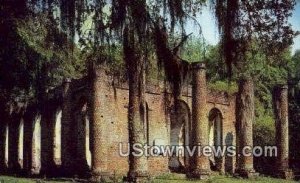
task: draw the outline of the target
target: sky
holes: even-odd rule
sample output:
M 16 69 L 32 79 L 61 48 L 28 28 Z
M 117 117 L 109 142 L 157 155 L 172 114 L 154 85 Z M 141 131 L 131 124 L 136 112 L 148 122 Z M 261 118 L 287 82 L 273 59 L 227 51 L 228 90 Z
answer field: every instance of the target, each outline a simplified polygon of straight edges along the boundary
M 295 9 L 293 13 L 293 15 L 290 19 L 290 23 L 291 23 L 294 29 L 295 30 L 300 31 L 300 0 L 297 0 L 297 3 Z M 300 35 L 298 36 L 294 39 L 294 44 L 292 48 L 293 48 L 293 54 L 295 50 L 300 49 Z
M 205 7 L 202 12 L 202 14 L 197 17 L 197 19 L 200 24 L 202 29 L 202 33 L 207 43 L 208 44 L 212 45 L 216 45 L 217 44 L 219 40 L 219 36 L 215 18 L 212 12 L 213 11 L 210 11 L 209 7 Z M 297 2 L 295 9 L 292 16 L 289 20 L 294 30 L 300 31 L 300 0 L 296 0 Z M 300 35 L 294 39 L 294 43 L 292 46 L 292 54 L 293 52 L 294 54 L 295 50 L 300 49 Z M 187 26 L 187 33 L 194 33 L 196 29 L 197 30 L 200 30 L 192 23 L 188 23 Z

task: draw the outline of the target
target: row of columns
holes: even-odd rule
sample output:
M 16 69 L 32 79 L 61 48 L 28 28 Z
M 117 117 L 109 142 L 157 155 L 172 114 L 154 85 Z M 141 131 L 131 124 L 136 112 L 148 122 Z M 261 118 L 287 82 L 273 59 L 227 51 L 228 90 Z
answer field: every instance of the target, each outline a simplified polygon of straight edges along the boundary
M 103 104 L 110 102 L 105 95 L 105 82 L 101 82 L 106 76 L 104 72 L 100 70 L 94 78 L 92 87 L 93 91 L 92 102 L 91 128 L 92 180 L 96 181 L 105 179 L 111 175 L 108 169 L 108 145 L 106 140 L 109 135 L 105 128 L 105 123 L 103 116 L 107 109 Z M 27 142 L 29 139 L 24 139 L 24 135 L 28 133 L 25 129 L 23 118 L 19 126 L 19 137 L 13 136 L 16 133 L 11 132 L 9 126 L 14 124 L 13 123 L 1 125 L 1 132 L 3 141 L 0 142 L 1 148 L 0 153 L 4 155 L 1 159 L 1 167 L 7 167 L 11 154 L 17 154 L 17 161 L 23 167 L 25 156 L 24 151 L 30 144 L 31 152 L 30 169 L 32 174 L 39 174 L 41 169 L 41 115 L 37 114 L 32 122 L 31 143 Z M 193 79 L 192 122 L 192 145 L 198 145 L 203 146 L 208 145 L 208 135 L 207 104 L 206 70 L 204 64 L 195 64 L 193 68 Z M 252 80 L 248 78 L 243 80 L 239 84 L 239 91 L 237 97 L 236 119 L 238 124 L 237 137 L 238 152 L 240 152 L 242 147 L 247 146 L 253 147 L 252 126 L 254 119 L 254 88 Z M 276 117 L 276 136 L 278 148 L 278 175 L 282 177 L 287 177 L 291 175 L 288 165 L 288 107 L 287 86 L 274 88 L 273 98 L 275 106 L 274 110 Z M 72 163 L 76 146 L 73 140 L 72 129 L 72 111 L 70 107 L 72 102 L 70 87 L 70 81 L 66 81 L 64 87 L 63 104 L 61 118 L 61 129 L 64 134 L 61 138 L 62 151 L 61 154 L 63 171 L 71 174 L 74 171 Z M 210 174 L 210 165 L 208 157 L 202 156 L 196 156 L 191 159 L 191 176 L 195 178 L 202 179 L 207 178 Z M 237 171 L 241 176 L 248 177 L 255 175 L 252 156 L 239 156 L 237 159 Z M 18 152 L 13 152 L 10 143 L 15 138 Z M 26 147 L 22 146 L 22 141 L 25 142 Z
M 1 135 L 0 142 L 1 147 L 0 154 L 1 152 L 0 159 L 1 162 L 0 167 L 0 171 L 9 173 L 10 170 L 13 173 L 22 173 L 26 168 L 28 172 L 32 175 L 39 174 L 41 167 L 41 126 L 40 116 L 38 116 L 29 124 L 25 124 L 23 117 L 19 118 L 8 117 L 6 121 L 1 124 Z
M 247 146 L 253 148 L 253 124 L 255 115 L 254 102 L 254 84 L 251 78 L 242 78 L 239 83 L 239 90 L 236 99 L 237 143 L 237 151 L 238 155 L 237 158 L 236 171 L 240 176 L 249 178 L 257 175 L 254 169 L 253 162 L 253 156 L 245 156 L 241 154 L 243 148 Z M 288 89 L 286 85 L 274 87 L 273 96 L 274 110 L 276 125 L 276 142 L 278 150 L 277 165 L 277 169 L 276 176 L 283 178 L 293 178 L 293 174 L 289 167 L 289 147 L 288 120 Z M 193 145 L 197 145 L 204 146 L 208 145 L 208 124 L 206 111 L 207 105 L 206 69 L 204 63 L 198 63 L 193 65 L 193 82 L 192 105 L 192 124 L 193 134 L 192 132 Z M 208 177 L 210 173 L 210 168 L 209 159 L 204 156 L 197 156 L 192 159 L 192 167 L 190 175 L 191 177 L 199 179 L 204 179 Z
M 102 104 L 106 102 L 101 91 L 105 87 L 101 81 L 105 75 L 103 71 L 96 74 L 93 87 L 93 123 L 91 128 L 93 136 L 92 140 L 93 152 L 92 167 L 93 177 L 97 180 L 102 179 L 107 176 L 109 176 L 109 171 L 107 168 L 107 159 L 108 155 L 106 151 L 107 147 L 105 140 L 106 136 L 103 124 L 104 122 L 102 114 L 105 110 Z M 208 134 L 207 105 L 206 69 L 204 64 L 200 63 L 193 65 L 193 80 L 192 103 L 192 145 L 197 145 L 204 146 L 208 145 Z M 254 107 L 254 85 L 251 78 L 243 78 L 239 84 L 239 90 L 236 99 L 237 108 L 236 106 L 237 134 L 237 153 L 242 153 L 242 148 L 246 146 L 253 147 L 253 137 Z M 276 117 L 276 136 L 278 148 L 278 174 L 280 177 L 287 178 L 288 166 L 288 106 L 287 87 L 285 86 L 273 91 L 274 103 L 277 105 L 275 113 Z M 210 176 L 210 163 L 208 157 L 202 156 L 196 156 L 191 158 L 191 168 L 188 176 L 199 179 L 204 179 Z M 257 175 L 254 169 L 253 162 L 253 156 L 247 156 L 239 155 L 237 159 L 236 171 L 240 176 L 249 178 Z M 137 159 L 139 157 L 130 157 Z
M 88 120 L 83 124 L 74 124 L 72 107 L 74 104 L 71 97 L 70 84 L 71 80 L 66 80 L 63 85 L 64 91 L 63 98 L 63 102 L 61 106 L 55 109 L 57 103 L 44 106 L 47 110 L 41 110 L 41 113 L 36 109 L 31 107 L 27 107 L 25 112 L 21 110 L 17 112 L 10 112 L 9 114 L 2 116 L 0 123 L 0 172 L 5 173 L 19 173 L 33 176 L 40 175 L 47 175 L 54 176 L 58 175 L 69 176 L 80 173 L 78 169 L 74 169 L 76 157 L 81 156 L 85 156 L 85 154 L 89 148 L 89 142 L 86 142 L 79 145 L 76 139 L 78 135 L 75 131 L 75 126 L 83 125 L 85 129 L 84 138 L 89 138 Z M 79 154 L 77 149 L 80 145 L 84 146 L 83 153 Z M 88 156 L 84 157 L 88 162 Z M 81 163 L 78 167 L 84 166 Z M 89 173 L 87 167 L 86 174 Z M 90 163 L 86 162 L 87 166 Z

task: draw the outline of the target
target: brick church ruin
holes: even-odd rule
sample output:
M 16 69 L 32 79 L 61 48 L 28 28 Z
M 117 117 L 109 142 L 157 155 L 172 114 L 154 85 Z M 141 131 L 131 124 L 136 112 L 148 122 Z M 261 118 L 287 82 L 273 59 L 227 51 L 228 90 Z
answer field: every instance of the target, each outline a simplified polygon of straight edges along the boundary
M 95 78 L 88 77 L 77 80 L 65 80 L 62 86 L 48 92 L 46 102 L 41 106 L 30 104 L 19 104 L 11 105 L 8 112 L 2 111 L 1 117 L 0 156 L 0 170 L 4 173 L 19 173 L 25 175 L 70 176 L 78 175 L 83 177 L 96 176 L 100 177 L 116 175 L 121 176 L 126 176 L 129 170 L 130 158 L 119 155 L 121 142 L 122 150 L 126 151 L 129 140 L 128 113 L 128 84 L 116 81 L 113 77 L 107 74 L 104 69 L 98 68 Z M 226 93 L 209 90 L 206 85 L 205 65 L 199 64 L 193 68 L 192 84 L 184 87 L 180 98 L 176 103 L 177 107 L 175 111 L 175 103 L 172 94 L 162 81 L 146 86 L 146 107 L 143 133 L 149 146 L 158 145 L 184 145 L 189 146 L 197 144 L 215 146 L 253 146 L 252 137 L 252 121 L 247 120 L 246 115 L 253 115 L 254 107 L 245 112 L 235 107 L 239 100 L 249 100 L 249 95 L 253 95 L 254 91 L 240 91 L 236 94 L 230 95 Z M 249 177 L 255 173 L 253 166 L 253 157 L 206 157 L 202 156 L 190 157 L 185 152 L 183 156 L 163 156 L 159 154 L 154 157 L 147 157 L 148 174 L 152 176 L 160 175 L 171 171 L 191 174 L 195 177 L 202 178 L 209 175 L 211 171 L 218 171 L 224 173 L 238 173 L 243 176 Z M 283 177 L 288 175 L 288 154 L 287 87 L 279 87 L 274 93 L 278 113 L 276 122 L 278 151 L 278 171 Z M 249 86 L 254 84 L 245 80 L 241 84 Z M 254 101 L 250 101 L 245 104 L 254 105 Z

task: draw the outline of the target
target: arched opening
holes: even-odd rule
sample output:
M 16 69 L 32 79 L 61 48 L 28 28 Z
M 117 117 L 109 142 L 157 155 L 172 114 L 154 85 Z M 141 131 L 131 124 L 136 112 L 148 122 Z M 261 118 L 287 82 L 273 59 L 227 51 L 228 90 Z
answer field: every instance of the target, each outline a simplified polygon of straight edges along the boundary
M 223 144 L 222 125 L 222 115 L 219 109 L 213 108 L 209 113 L 209 146 L 215 148 L 216 151 L 218 148 L 222 148 Z M 211 170 L 216 171 L 220 171 L 222 170 L 223 158 L 222 154 L 214 154 L 214 155 L 210 157 Z
M 176 106 L 172 106 L 170 118 L 171 116 L 170 133 L 170 142 L 171 148 L 176 148 L 176 152 L 174 152 L 172 156 L 169 159 L 169 167 L 171 171 L 178 172 L 183 172 L 188 169 L 189 165 L 189 157 L 188 157 L 184 147 L 188 146 L 189 144 L 190 126 L 190 111 L 188 106 L 185 102 L 181 101 L 177 101 Z
M 61 123 L 62 115 L 62 111 L 60 108 L 56 111 L 55 118 L 54 130 L 53 149 L 53 155 L 55 166 L 60 166 L 61 164 L 61 131 Z
M 32 160 L 31 173 L 36 175 L 40 173 L 41 165 L 41 116 L 42 115 L 38 114 L 37 115 L 34 119 L 32 127 Z
M 23 165 L 24 151 L 24 122 L 23 118 L 21 118 L 19 126 L 18 141 L 18 163 L 21 169 L 23 169 Z
M 5 126 L 4 137 L 4 157 L 5 167 L 8 168 L 9 164 L 8 166 L 9 158 L 9 126 L 6 122 Z

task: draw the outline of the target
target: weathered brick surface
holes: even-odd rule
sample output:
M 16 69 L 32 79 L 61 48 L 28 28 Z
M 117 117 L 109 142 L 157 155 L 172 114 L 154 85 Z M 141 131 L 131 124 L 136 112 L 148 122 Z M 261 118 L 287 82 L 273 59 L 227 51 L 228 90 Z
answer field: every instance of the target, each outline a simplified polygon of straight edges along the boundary
M 71 82 L 69 88 L 65 86 L 64 90 L 60 87 L 49 93 L 49 101 L 45 103 L 48 113 L 43 114 L 41 123 L 42 127 L 41 135 L 42 139 L 42 152 L 41 156 L 43 173 L 50 174 L 54 172 L 61 171 L 60 167 L 54 164 L 59 160 L 54 160 L 54 145 L 55 115 L 58 109 L 62 109 L 62 124 L 61 159 L 65 173 L 73 175 L 90 171 L 95 174 L 106 172 L 119 175 L 127 175 L 129 168 L 129 162 L 128 157 L 122 157 L 119 153 L 119 144 L 123 143 L 125 151 L 129 141 L 128 124 L 128 85 L 117 80 L 103 72 L 98 77 L 93 86 L 90 79 L 85 78 Z M 170 145 L 171 121 L 171 113 L 174 102 L 169 88 L 158 82 L 158 85 L 147 85 L 146 90 L 147 113 L 145 133 L 148 145 Z M 222 132 L 224 145 L 235 145 L 236 141 L 235 121 L 235 96 L 229 96 L 225 93 L 207 90 L 207 98 L 205 116 L 209 118 L 209 112 L 214 109 L 218 109 L 222 115 Z M 34 119 L 36 110 L 33 106 L 32 109 L 27 109 L 24 115 L 24 168 L 28 173 L 32 168 L 32 137 L 32 122 Z M 164 173 L 169 172 L 169 157 L 158 156 L 158 157 L 148 157 L 148 167 L 150 175 L 158 175 Z M 191 125 L 192 107 L 192 86 L 185 86 L 182 93 L 181 102 L 187 107 L 189 119 Z M 235 166 L 235 158 L 229 158 L 225 157 L 223 161 L 223 169 L 232 172 Z M 81 118 L 86 114 L 89 120 L 90 138 L 90 144 L 87 146 L 84 136 L 86 127 L 84 122 L 85 118 Z M 87 161 L 89 151 L 92 160 L 91 167 L 88 165 Z
M 206 72 L 205 65 L 201 64 L 196 64 L 198 65 L 194 65 L 193 74 L 193 78 L 192 101 L 192 145 L 197 146 L 199 145 L 203 147 L 209 145 L 208 142 L 209 122 L 207 114 L 207 93 Z M 192 171 L 191 173 L 193 177 L 202 179 L 203 178 L 210 174 L 210 166 L 208 157 L 201 155 L 197 155 L 192 158 Z M 198 154 L 200 152 L 196 151 Z
M 16 169 L 17 159 L 17 138 L 18 134 L 17 127 L 17 119 L 12 116 L 10 116 L 9 121 L 9 136 L 8 134 L 9 142 L 9 146 L 8 144 L 9 152 L 9 160 L 8 158 L 9 169 L 14 170 Z M 16 114 L 11 114 L 14 115 Z
M 0 172 L 3 172 L 5 169 L 5 132 L 6 128 L 5 130 L 6 126 L 5 123 L 1 123 L 0 128 Z M 4 118 L 4 117 L 5 116 L 1 117 Z
M 252 78 L 242 78 L 239 83 L 239 90 L 237 96 L 237 110 L 236 114 L 237 124 L 237 129 L 239 130 L 238 137 L 238 153 L 242 155 L 238 157 L 237 171 L 240 176 L 246 177 L 248 178 L 255 175 L 253 163 L 253 155 L 249 156 L 242 156 L 243 148 L 247 146 L 249 147 L 253 147 L 253 124 L 255 115 L 254 112 L 254 84 Z M 249 152 L 252 149 L 247 149 L 249 154 Z
M 128 118 L 127 114 L 128 106 L 128 88 L 126 84 L 119 83 L 115 82 L 114 85 L 102 80 L 109 89 L 106 89 L 105 97 L 104 101 L 106 109 L 103 117 L 106 122 L 105 130 L 110 131 L 105 143 L 108 143 L 109 155 L 108 171 L 125 175 L 128 170 L 128 159 L 125 157 L 120 157 L 118 153 L 119 149 L 119 143 L 128 143 L 128 123 L 127 125 Z M 157 86 L 147 86 L 146 99 L 148 107 L 148 141 L 149 145 L 153 145 L 155 141 L 163 141 L 165 146 L 170 144 L 170 115 L 169 113 L 172 103 L 172 98 L 168 91 L 165 90 L 162 84 Z M 210 111 L 215 108 L 219 109 L 222 114 L 223 144 L 231 145 L 235 145 L 236 138 L 235 125 L 235 96 L 229 96 L 225 93 L 219 92 L 208 91 L 206 116 L 208 117 Z M 148 157 L 150 174 L 156 175 L 162 173 L 169 172 L 168 163 L 168 157 Z M 183 90 L 184 91 L 182 99 L 189 107 L 191 113 L 192 96 L 191 95 L 192 88 L 190 86 Z M 235 158 L 229 158 L 225 157 L 224 163 L 228 171 L 232 172 L 235 166 Z M 167 102 L 166 97 L 171 101 Z
M 293 173 L 289 169 L 289 136 L 288 110 L 288 86 L 286 85 L 279 85 L 274 88 L 273 93 L 273 97 L 274 111 L 276 122 L 275 120 L 276 128 L 276 142 L 278 149 L 278 155 L 276 164 L 277 166 L 276 168 L 278 176 L 282 178 L 291 179 L 293 178 Z
M 72 101 L 71 81 L 67 80 L 66 80 L 63 85 L 63 92 L 62 97 L 63 95 L 62 112 L 62 127 L 61 131 L 63 135 L 62 134 L 62 139 L 61 144 L 63 148 L 62 149 L 62 169 L 65 175 L 71 175 L 74 170 L 73 171 L 74 166 L 73 162 L 75 161 L 74 156 L 75 151 L 76 153 L 74 146 L 74 138 L 73 134 L 74 130 L 74 126 L 72 120 L 72 105 L 74 101 Z

